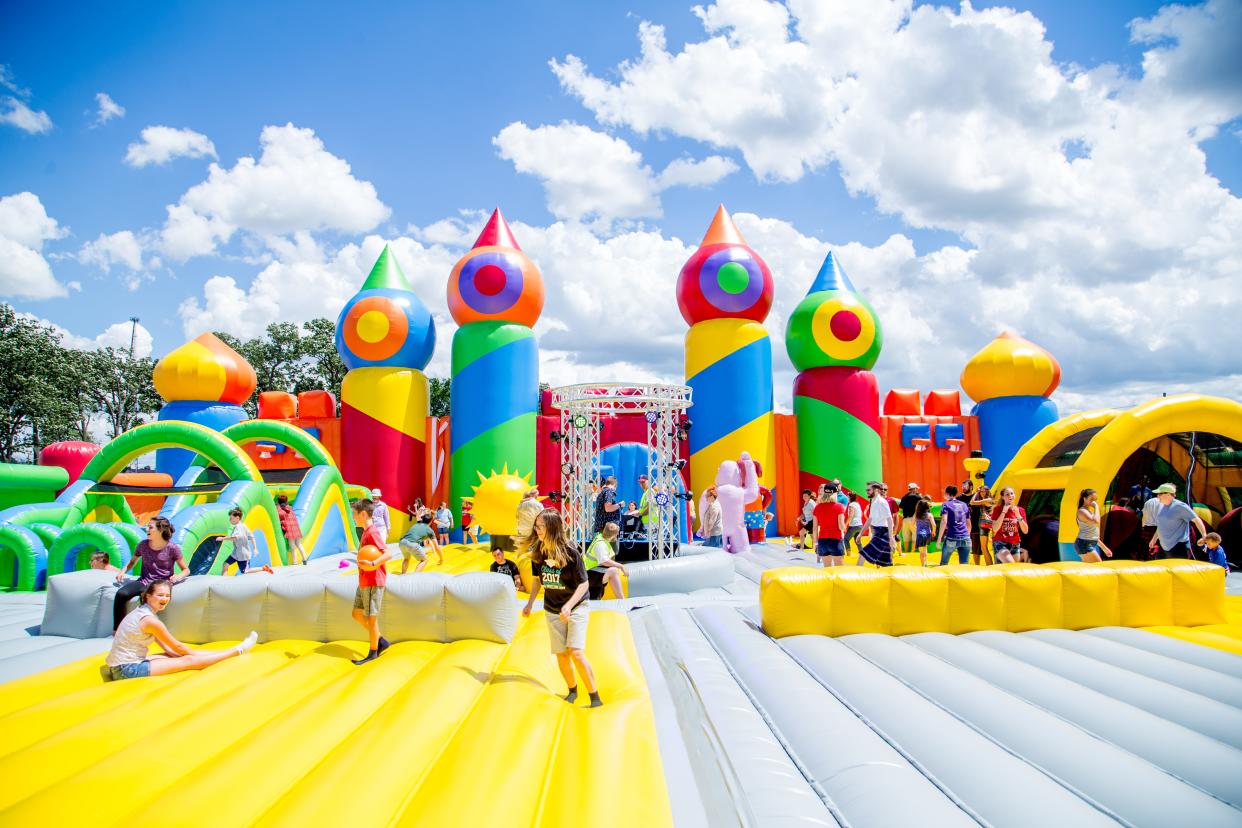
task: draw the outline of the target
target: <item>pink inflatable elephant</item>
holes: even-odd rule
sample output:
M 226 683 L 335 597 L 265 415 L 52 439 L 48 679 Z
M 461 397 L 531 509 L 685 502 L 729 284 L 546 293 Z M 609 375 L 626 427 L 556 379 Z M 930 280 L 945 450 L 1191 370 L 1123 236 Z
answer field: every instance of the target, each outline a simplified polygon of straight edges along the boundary
M 715 481 L 718 502 L 720 506 L 723 532 L 722 544 L 724 549 L 732 554 L 749 550 L 750 546 L 744 522 L 745 505 L 757 499 L 759 492 L 758 480 L 753 461 L 748 452 L 743 452 L 739 461 L 727 460 L 722 462 L 718 470 Z M 700 514 L 706 514 L 706 494 L 700 498 Z

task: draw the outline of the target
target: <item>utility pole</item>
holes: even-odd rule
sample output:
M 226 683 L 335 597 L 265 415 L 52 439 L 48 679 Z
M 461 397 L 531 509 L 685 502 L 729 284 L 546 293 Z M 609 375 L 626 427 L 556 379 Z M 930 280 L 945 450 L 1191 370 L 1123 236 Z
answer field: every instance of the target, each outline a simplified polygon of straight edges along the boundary
M 134 359 L 136 332 L 136 328 L 139 321 L 139 317 L 133 316 L 128 319 L 132 323 L 131 332 L 131 340 L 129 348 L 129 355 L 131 360 Z

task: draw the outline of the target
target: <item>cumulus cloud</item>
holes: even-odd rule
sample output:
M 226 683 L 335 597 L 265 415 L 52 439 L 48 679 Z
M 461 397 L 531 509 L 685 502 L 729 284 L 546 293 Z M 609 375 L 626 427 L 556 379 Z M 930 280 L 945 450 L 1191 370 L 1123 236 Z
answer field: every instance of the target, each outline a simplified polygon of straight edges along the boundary
M 738 169 L 733 161 L 717 155 L 701 160 L 677 159 L 658 175 L 643 161 L 642 155 L 624 140 L 576 123 L 568 122 L 531 128 L 521 121 L 509 124 L 492 140 L 501 157 L 512 162 L 516 171 L 540 177 L 546 193 L 548 209 L 558 218 L 599 223 L 604 228 L 616 219 L 655 218 L 662 215 L 659 193 L 672 186 L 704 186 L 713 184 Z
M 31 94 L 29 89 L 18 86 L 11 71 L 7 66 L 0 64 L 0 88 L 12 94 L 0 95 L 0 124 L 8 124 L 31 134 L 45 133 L 52 129 L 53 123 L 46 112 L 33 109 L 29 104 Z
M 99 92 L 95 95 L 97 107 L 92 128 L 99 126 L 111 120 L 123 117 L 126 113 L 125 108 L 117 103 L 107 93 Z
M 83 336 L 73 333 L 64 327 L 30 313 L 19 312 L 19 316 L 47 325 L 59 334 L 64 345 L 79 350 L 95 350 L 109 347 L 128 351 L 133 333 L 134 357 L 144 358 L 152 355 L 153 345 L 153 338 L 149 330 L 140 323 L 135 324 L 130 321 L 117 322 L 110 325 L 101 333 L 93 337 Z
M 213 143 L 207 136 L 187 128 L 179 128 L 157 125 L 144 128 L 140 134 L 140 140 L 129 145 L 124 161 L 130 166 L 139 168 L 154 164 L 163 165 L 176 158 L 183 157 L 197 158 L 202 157 L 216 158 L 216 151 Z
M 372 183 L 354 178 L 348 163 L 327 151 L 313 130 L 288 125 L 264 127 L 260 137 L 260 158 L 242 157 L 228 170 L 213 162 L 206 180 L 188 189 L 176 204 L 167 206 L 168 219 L 161 233 L 161 251 L 178 261 L 214 252 L 218 244 L 226 242 L 239 230 L 261 237 L 285 235 L 301 231 L 331 230 L 353 234 L 366 232 L 388 218 L 391 210 L 380 201 Z
M 126 230 L 111 234 L 101 234 L 94 241 L 88 242 L 81 248 L 77 256 L 78 262 L 99 267 L 105 272 L 110 272 L 112 265 L 121 265 L 134 272 L 143 268 L 142 256 L 143 248 L 137 236 L 131 231 Z
M 67 287 L 58 281 L 42 251 L 44 242 L 64 237 L 69 231 L 48 215 L 38 196 L 28 191 L 0 198 L 0 296 L 39 299 L 67 296 Z

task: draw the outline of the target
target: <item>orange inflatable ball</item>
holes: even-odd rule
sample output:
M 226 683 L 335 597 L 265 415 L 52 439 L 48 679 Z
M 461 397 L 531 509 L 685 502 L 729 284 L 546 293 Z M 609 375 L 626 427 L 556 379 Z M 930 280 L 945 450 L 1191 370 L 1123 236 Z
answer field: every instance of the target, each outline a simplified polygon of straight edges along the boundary
M 381 557 L 382 553 L 375 545 L 365 545 L 357 553 L 358 568 L 364 571 L 375 571 L 377 567 L 376 561 Z

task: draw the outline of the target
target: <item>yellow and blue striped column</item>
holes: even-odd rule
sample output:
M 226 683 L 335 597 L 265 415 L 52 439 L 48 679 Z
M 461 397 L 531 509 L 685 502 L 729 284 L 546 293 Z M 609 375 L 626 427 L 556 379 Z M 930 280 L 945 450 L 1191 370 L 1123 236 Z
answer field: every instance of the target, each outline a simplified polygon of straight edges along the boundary
M 677 287 L 678 306 L 691 328 L 685 340 L 685 381 L 692 389 L 692 427 L 689 434 L 691 486 L 696 493 L 713 484 L 720 463 L 726 459 L 737 460 L 744 450 L 761 466 L 760 484 L 775 491 L 775 438 L 771 341 L 763 324 L 773 302 L 774 282 L 768 266 L 745 241 L 721 205 L 699 247 L 680 271 Z
M 496 209 L 471 250 L 456 263 L 448 282 L 448 308 L 460 327 L 453 339 L 452 362 L 449 493 L 456 528 L 461 526 L 461 499 L 471 497 L 479 481 L 505 468 L 512 474 L 533 479 L 536 466 L 536 422 L 539 390 L 537 345 L 532 328 L 541 313 L 544 296 L 542 277 L 537 267 L 520 249 L 500 211 Z

